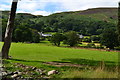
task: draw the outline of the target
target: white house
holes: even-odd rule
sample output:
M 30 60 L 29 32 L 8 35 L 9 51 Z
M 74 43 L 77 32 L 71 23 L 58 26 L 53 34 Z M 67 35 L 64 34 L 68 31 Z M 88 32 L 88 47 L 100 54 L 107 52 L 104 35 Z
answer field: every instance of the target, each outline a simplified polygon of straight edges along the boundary
M 81 34 L 82 35 L 77 34 L 81 40 L 83 38 L 85 37 Z
M 85 37 L 81 34 L 80 36 L 79 34 L 79 38 L 83 38 Z
M 42 32 L 38 32 L 39 35 L 43 37 L 48 37 L 53 35 L 50 34 L 43 34 Z

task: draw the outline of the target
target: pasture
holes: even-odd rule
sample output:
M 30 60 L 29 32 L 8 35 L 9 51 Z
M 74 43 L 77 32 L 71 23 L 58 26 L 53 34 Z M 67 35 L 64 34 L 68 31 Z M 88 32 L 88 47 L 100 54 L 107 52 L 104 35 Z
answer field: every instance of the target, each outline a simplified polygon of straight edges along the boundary
M 7 61 L 9 63 L 19 63 L 31 66 L 33 66 L 46 69 L 48 70 L 55 69 L 62 71 L 64 71 L 63 79 L 66 75 L 67 77 L 74 74 L 67 75 L 65 74 L 69 72 L 70 72 L 71 66 L 70 68 L 66 67 L 59 67 L 48 65 L 43 64 L 43 62 L 59 62 L 64 63 L 68 62 L 72 64 L 86 65 L 91 66 L 99 66 L 100 62 L 103 61 L 106 66 L 116 66 L 118 61 L 118 52 L 112 52 L 96 50 L 86 49 L 77 49 L 71 48 L 59 47 L 53 46 L 51 43 L 44 41 L 40 43 L 35 44 L 37 43 L 12 43 L 11 48 L 9 54 L 12 58 L 13 59 L 4 60 Z M 78 69 L 74 68 L 76 69 L 72 72 L 77 73 L 74 71 L 78 71 L 78 73 L 79 73 Z M 11 65 L 7 64 L 5 64 L 9 66 Z M 105 73 L 107 73 L 106 71 Z M 115 73 L 114 75 L 116 75 Z M 81 74 L 81 71 L 80 72 Z
M 90 60 L 97 61 L 101 61 L 116 62 L 118 61 L 118 52 L 114 52 L 102 51 L 93 50 L 83 49 L 76 49 L 70 48 L 58 47 L 50 45 L 50 42 L 49 45 L 46 41 L 45 43 L 41 43 L 37 44 L 33 43 L 32 44 L 18 43 L 12 43 L 10 51 L 10 55 L 15 59 L 27 60 L 38 61 L 46 61 L 44 62 L 52 61 L 56 61 L 67 62 L 65 61 L 71 62 L 73 61 L 73 63 L 77 63 L 81 60 L 84 59 L 89 61 Z M 78 60 L 77 59 L 79 60 L 76 62 L 73 60 Z

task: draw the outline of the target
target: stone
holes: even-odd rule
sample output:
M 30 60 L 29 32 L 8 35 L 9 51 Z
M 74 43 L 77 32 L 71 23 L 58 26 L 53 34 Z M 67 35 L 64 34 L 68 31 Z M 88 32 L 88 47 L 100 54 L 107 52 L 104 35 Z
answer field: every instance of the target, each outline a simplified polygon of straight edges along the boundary
M 57 74 L 59 72 L 56 70 L 52 70 L 48 72 L 48 75 Z
M 36 72 L 41 73 L 42 73 L 42 70 L 40 69 L 36 69 Z
M 44 73 L 40 73 L 40 75 L 47 75 Z
M 50 79 L 52 77 L 48 77 L 47 76 L 43 77 L 43 79 Z
M 16 72 L 13 72 L 13 74 L 18 74 L 18 71 L 14 71 Z
M 4 71 L 4 68 L 1 68 L 0 71 Z
M 29 69 L 29 67 L 27 66 L 24 68 Z
M 8 75 L 14 75 L 14 73 L 12 72 L 8 72 Z
M 15 78 L 19 75 L 17 74 L 15 74 L 11 76 L 11 78 Z
M 2 77 L 2 73 L 0 73 L 0 77 Z
M 18 72 L 18 75 L 22 75 L 22 72 Z
M 32 67 L 32 70 L 36 70 L 37 68 L 36 67 Z
M 2 72 L 2 76 L 4 76 L 8 75 L 7 72 Z
M 9 59 L 12 59 L 12 56 L 9 56 Z

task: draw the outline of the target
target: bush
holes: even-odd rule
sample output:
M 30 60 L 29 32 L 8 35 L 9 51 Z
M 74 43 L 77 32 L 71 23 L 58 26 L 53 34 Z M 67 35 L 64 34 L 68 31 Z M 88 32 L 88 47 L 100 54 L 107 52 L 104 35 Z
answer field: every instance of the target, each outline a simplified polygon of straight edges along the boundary
M 61 33 L 56 33 L 53 35 L 52 36 L 50 41 L 53 43 L 55 44 L 53 45 L 60 46 L 60 42 L 63 41 L 64 37 Z
M 92 48 L 96 47 L 94 43 L 89 43 L 88 42 L 87 47 Z
M 66 33 L 65 32 L 65 36 L 66 38 L 64 42 L 65 43 L 71 46 L 74 46 L 79 43 L 79 37 L 75 31 L 70 31 Z
M 93 41 L 93 43 L 99 43 L 99 41 Z
M 85 38 L 81 41 L 85 42 L 89 42 L 90 44 L 91 40 L 90 38 Z
M 120 45 L 118 39 L 118 34 L 114 31 L 116 30 L 110 29 L 105 29 L 103 33 L 101 34 L 101 38 L 100 43 L 108 48 L 113 49 L 115 48 L 113 47 L 118 47 Z
M 39 43 L 40 41 L 40 35 L 39 35 L 37 30 L 31 29 L 32 35 L 32 42 L 35 43 Z
M 91 35 L 91 40 L 94 41 L 98 41 L 99 42 L 100 41 L 100 37 L 95 35 L 93 35 L 92 37 Z

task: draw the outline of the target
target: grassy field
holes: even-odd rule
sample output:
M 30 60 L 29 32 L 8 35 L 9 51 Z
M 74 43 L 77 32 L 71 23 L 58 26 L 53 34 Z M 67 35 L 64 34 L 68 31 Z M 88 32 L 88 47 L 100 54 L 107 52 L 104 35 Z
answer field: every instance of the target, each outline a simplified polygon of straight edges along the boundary
M 104 61 L 105 65 L 109 65 L 114 66 L 112 65 L 117 65 L 118 59 L 118 52 L 99 51 L 99 50 L 82 49 L 78 49 L 70 48 L 60 47 L 52 46 L 51 43 L 47 42 L 48 41 L 44 41 L 42 42 L 37 44 L 33 43 L 30 44 L 26 43 L 12 43 L 10 51 L 10 56 L 12 56 L 12 59 L 6 60 L 7 61 L 10 63 L 21 63 L 27 65 L 43 68 L 50 70 L 53 69 L 65 70 L 69 69 L 65 67 L 61 68 L 58 68 L 54 66 L 49 66 L 41 63 L 44 62 L 54 62 L 52 61 L 59 62 L 69 62 L 73 64 L 77 64 L 84 65 L 94 66 L 99 65 L 101 61 Z M 76 77 L 73 75 L 75 72 L 76 75 L 76 72 L 83 74 L 82 75 L 87 73 L 85 72 L 78 71 L 78 68 L 77 70 L 76 68 L 73 72 L 72 70 L 73 74 L 66 75 L 69 72 L 69 70 L 62 75 L 63 79 L 66 76 L 66 77 L 70 77 L 70 75 L 72 75 L 74 76 L 72 77 Z M 95 71 L 92 72 L 94 73 L 93 76 L 95 73 Z M 113 74 L 116 75 L 116 74 L 117 73 Z M 108 72 L 103 72 L 106 73 Z M 77 77 L 79 76 L 78 74 Z M 89 76 L 91 76 L 90 74 Z
M 36 61 L 41 61 L 46 62 L 51 61 L 68 62 L 79 64 L 88 63 L 93 63 L 93 64 L 98 62 L 100 61 L 104 61 L 109 63 L 113 63 L 118 61 L 118 52 L 114 52 L 102 51 L 94 50 L 82 49 L 78 49 L 68 48 L 60 47 L 52 46 L 49 42 L 43 41 L 45 42 L 42 42 L 38 44 L 32 43 L 33 44 L 21 43 L 12 43 L 10 51 L 10 57 L 11 55 L 13 59 L 27 60 Z

